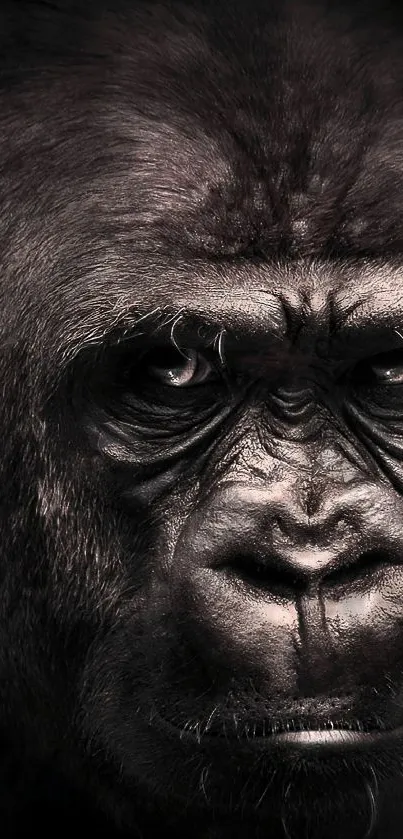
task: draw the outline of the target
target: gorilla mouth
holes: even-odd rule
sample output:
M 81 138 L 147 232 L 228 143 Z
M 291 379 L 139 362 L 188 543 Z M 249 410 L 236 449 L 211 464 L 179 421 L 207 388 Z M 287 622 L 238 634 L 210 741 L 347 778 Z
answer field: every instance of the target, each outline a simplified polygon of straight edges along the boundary
M 403 729 L 387 729 L 383 727 L 359 722 L 335 722 L 318 721 L 309 725 L 300 721 L 284 722 L 275 727 L 270 726 L 265 729 L 263 725 L 253 727 L 252 733 L 241 731 L 236 738 L 240 744 L 244 744 L 251 748 L 265 750 L 267 747 L 285 752 L 297 749 L 304 752 L 320 750 L 322 755 L 325 751 L 332 753 L 344 751 L 386 747 L 396 742 L 396 738 L 403 735 Z M 212 731 L 206 734 L 201 741 L 212 742 L 235 741 L 222 732 Z
M 357 719 L 333 719 L 294 717 L 278 720 L 261 720 L 243 723 L 230 727 L 224 723 L 212 726 L 201 735 L 201 739 L 230 740 L 236 740 L 258 746 L 271 745 L 299 745 L 303 747 L 311 747 L 316 745 L 352 745 L 371 740 L 389 731 L 379 720 L 369 719 L 364 721 Z
M 293 717 L 276 721 L 270 720 L 261 720 L 244 723 L 237 727 L 236 735 L 238 739 L 247 739 L 270 738 L 282 735 L 289 735 L 313 732 L 344 731 L 356 732 L 365 734 L 375 731 L 385 730 L 385 727 L 374 721 L 349 720 L 311 719 L 297 718 Z M 227 725 L 211 726 L 206 733 L 209 737 L 228 737 Z
M 222 745 L 227 742 L 232 748 L 235 743 L 251 748 L 264 749 L 268 747 L 284 750 L 296 748 L 303 750 L 326 749 L 331 752 L 342 750 L 376 748 L 387 748 L 396 744 L 396 740 L 403 737 L 403 727 L 389 727 L 378 717 L 368 715 L 366 719 L 338 717 L 330 718 L 310 716 L 302 715 L 277 719 L 216 719 L 212 724 L 188 720 L 182 723 L 157 715 L 164 728 L 176 733 L 182 741 L 193 742 L 199 745 Z

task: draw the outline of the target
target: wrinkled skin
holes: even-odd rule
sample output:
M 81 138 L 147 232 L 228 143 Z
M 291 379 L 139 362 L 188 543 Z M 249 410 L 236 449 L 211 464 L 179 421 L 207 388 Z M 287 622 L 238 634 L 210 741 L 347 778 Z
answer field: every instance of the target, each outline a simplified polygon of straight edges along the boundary
M 0 624 L 1 783 L 0 812 L 3 836 L 101 835 L 209 839 L 365 839 L 398 839 L 403 831 L 403 16 L 398 5 L 293 1 L 211 0 L 161 5 L 133 0 L 6 2 L 0 8 L 0 173 L 2 526 Z

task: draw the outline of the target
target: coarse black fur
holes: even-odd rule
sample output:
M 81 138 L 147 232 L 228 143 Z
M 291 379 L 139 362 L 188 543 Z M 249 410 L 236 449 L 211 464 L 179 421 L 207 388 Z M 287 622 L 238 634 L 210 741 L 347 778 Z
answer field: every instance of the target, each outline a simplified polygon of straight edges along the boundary
M 397 731 L 402 724 L 403 674 L 403 450 L 400 402 L 400 297 L 403 243 L 403 7 L 399 3 L 311 0 L 76 0 L 2 0 L 0 11 L 0 406 L 1 471 L 0 628 L 0 831 L 2 837 L 85 835 L 219 839 L 325 839 L 399 838 L 403 830 L 403 745 L 335 756 L 271 753 L 269 739 L 288 731 Z M 194 352 L 208 357 L 215 375 L 180 386 L 173 377 L 186 372 Z M 389 354 L 386 385 L 378 382 L 385 352 Z M 347 322 L 354 337 L 338 337 Z M 363 336 L 355 349 L 354 322 Z

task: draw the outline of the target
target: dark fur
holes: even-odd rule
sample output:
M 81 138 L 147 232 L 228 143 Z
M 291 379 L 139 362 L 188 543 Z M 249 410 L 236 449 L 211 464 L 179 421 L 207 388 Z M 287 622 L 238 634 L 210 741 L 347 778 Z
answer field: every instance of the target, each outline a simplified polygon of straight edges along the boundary
M 403 242 L 403 21 L 399 5 L 330 3 L 211 0 L 180 4 L 113 0 L 3 2 L 0 11 L 0 245 L 1 277 L 0 428 L 2 443 L 1 507 L 0 696 L 4 759 L 0 797 L 0 833 L 6 839 L 39 829 L 41 836 L 129 833 L 134 836 L 160 837 L 168 824 L 176 836 L 221 837 L 282 835 L 278 813 L 271 826 L 224 804 L 217 814 L 190 798 L 184 802 L 175 786 L 175 771 L 198 775 L 204 767 L 195 761 L 172 767 L 172 788 L 154 779 L 154 767 L 165 760 L 163 749 L 152 741 L 148 761 L 134 755 L 124 736 L 132 724 L 142 754 L 148 714 L 157 696 L 172 693 L 172 708 L 185 712 L 167 678 L 164 667 L 170 625 L 160 616 L 159 585 L 150 557 L 169 549 L 171 506 L 184 504 L 207 495 L 228 455 L 222 440 L 208 467 L 201 454 L 163 471 L 147 465 L 147 442 L 137 443 L 134 456 L 127 436 L 107 438 L 114 423 L 102 399 L 114 403 L 108 356 L 142 330 L 143 316 L 156 328 L 180 320 L 184 303 L 203 283 L 226 296 L 238 283 L 241 295 L 248 265 L 258 264 L 278 273 L 284 265 L 327 265 L 331 275 L 342 262 L 355 283 L 351 263 L 398 265 Z M 399 795 L 384 793 L 380 839 L 397 836 Z M 224 316 L 210 305 L 211 343 L 225 333 Z M 132 691 L 130 714 L 124 698 Z M 146 598 L 155 588 L 155 602 Z

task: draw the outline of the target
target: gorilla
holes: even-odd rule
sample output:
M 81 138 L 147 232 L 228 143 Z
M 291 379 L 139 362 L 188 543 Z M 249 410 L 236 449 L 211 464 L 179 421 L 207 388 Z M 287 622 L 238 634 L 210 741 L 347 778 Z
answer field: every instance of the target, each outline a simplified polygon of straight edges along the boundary
M 0 233 L 1 287 L 0 376 L 1 487 L 0 614 L 0 820 L 3 839 L 37 834 L 43 839 L 90 835 L 138 839 L 349 839 L 399 839 L 403 834 L 403 4 L 376 0 L 2 0 L 0 11 Z

